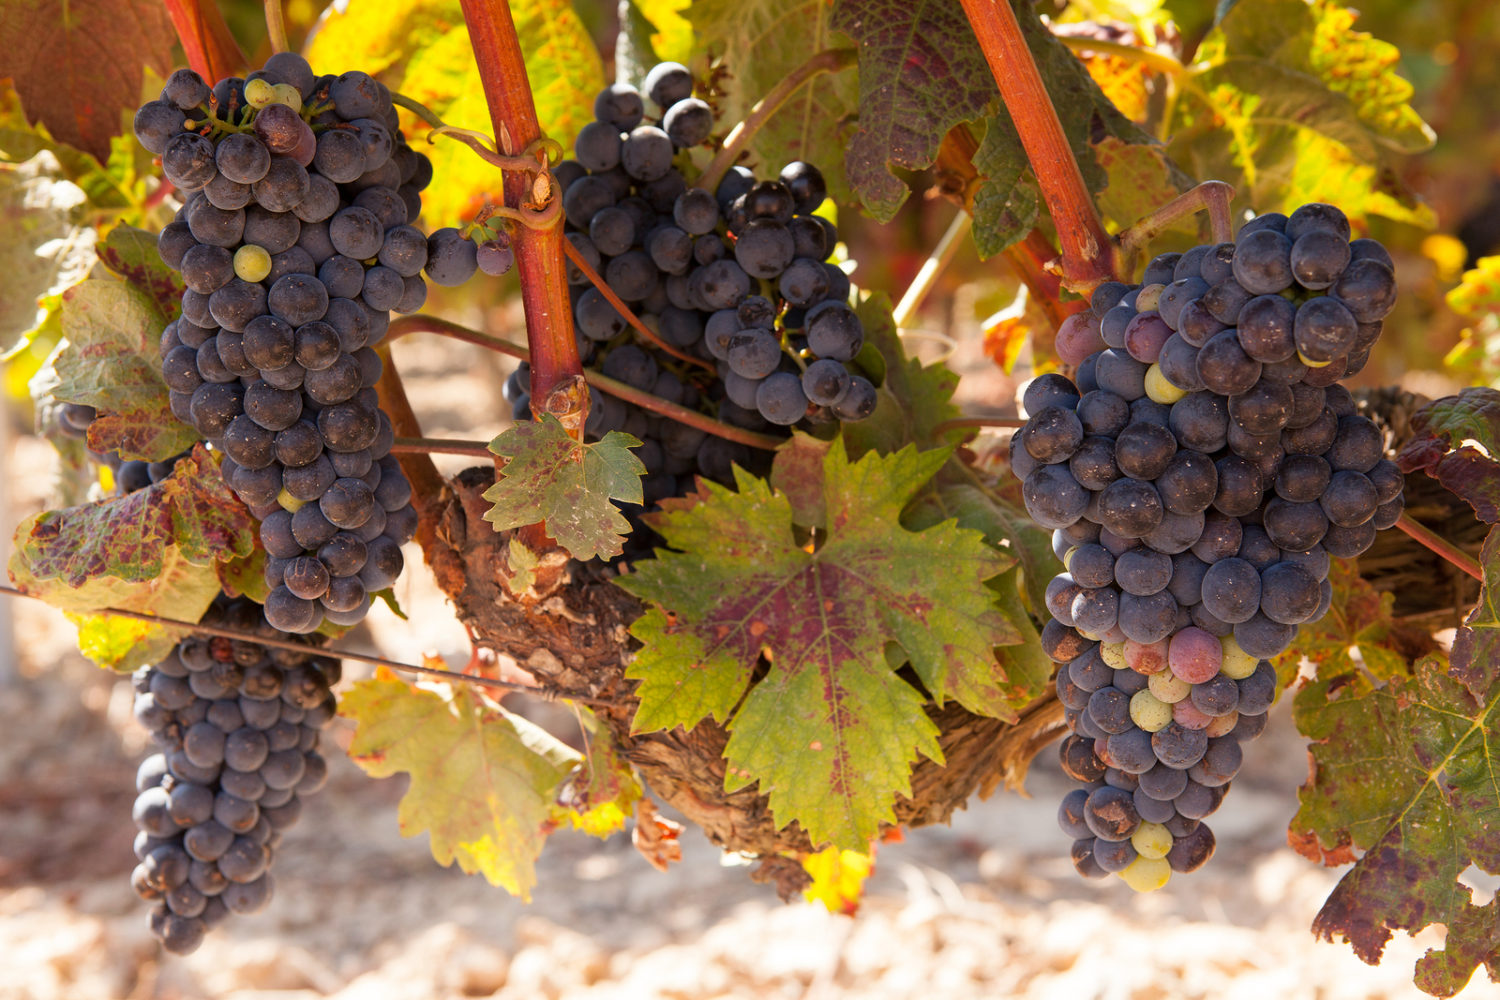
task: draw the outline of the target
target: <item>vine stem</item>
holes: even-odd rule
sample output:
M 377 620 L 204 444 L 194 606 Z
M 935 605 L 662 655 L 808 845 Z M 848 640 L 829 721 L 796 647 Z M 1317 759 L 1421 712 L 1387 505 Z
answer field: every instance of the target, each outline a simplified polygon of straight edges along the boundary
M 543 410 L 556 414 L 573 437 L 582 439 L 588 395 L 579 392 L 582 368 L 573 331 L 572 312 L 566 284 L 561 226 L 542 228 L 518 227 L 512 242 L 527 323 L 527 340 L 533 356 L 533 398 L 541 402 Z M 460 0 L 500 150 L 508 156 L 542 138 L 532 93 L 509 5 L 500 0 Z M 519 210 L 530 197 L 530 174 L 511 170 L 503 175 L 505 205 Z
M 815 54 L 776 84 L 729 133 L 721 148 L 699 178 L 696 186 L 713 193 L 745 148 L 774 113 L 802 86 L 823 73 L 840 71 L 857 63 L 857 52 L 848 48 L 827 49 Z
M 1217 243 L 1233 241 L 1233 221 L 1230 211 L 1230 205 L 1236 190 L 1226 182 L 1211 180 L 1203 182 L 1144 216 L 1118 235 L 1118 243 L 1127 262 L 1141 249 L 1172 224 L 1199 211 L 1206 211 L 1209 216 L 1212 240 Z
M 125 609 L 105 608 L 89 612 L 93 614 L 121 617 L 214 637 L 251 642 L 260 646 L 365 663 L 410 673 L 440 677 L 447 680 L 507 691 L 531 694 L 550 700 L 558 699 L 611 708 L 629 707 L 618 702 L 571 693 L 555 688 L 531 685 L 392 660 L 378 655 L 311 645 L 294 641 L 264 636 L 257 632 L 191 622 Z M 0 594 L 42 601 L 40 597 L 8 585 L 0 585 Z
M 569 240 L 563 239 L 563 249 L 565 254 L 624 319 L 638 332 L 655 346 L 674 357 L 712 372 L 717 371 L 713 365 L 680 349 L 668 344 L 646 326 L 630 308 L 605 281 Z
M 264 9 L 269 41 L 273 54 L 288 51 L 289 46 L 281 0 L 264 0 Z
M 1396 526 L 1414 540 L 1475 579 L 1484 582 L 1483 570 L 1479 562 L 1449 542 L 1416 521 L 1404 512 L 1398 519 Z
M 394 454 L 452 454 L 491 459 L 495 456 L 485 441 L 396 436 L 390 450 Z
M 190 67 L 211 86 L 218 80 L 235 75 L 247 62 L 216 4 L 210 0 L 162 0 L 187 57 Z
M 1179 77 L 1187 73 L 1187 67 L 1173 56 L 1153 49 L 1097 39 L 1054 34 L 1056 38 L 1072 51 L 1117 57 L 1142 64 L 1165 75 Z
M 1102 224 L 1039 71 L 1008 0 L 960 0 L 1020 136 L 1058 235 L 1062 251 L 1062 277 L 1068 286 L 1082 293 L 1115 276 L 1114 244 Z
M 721 438 L 763 450 L 776 450 L 785 440 L 725 424 L 703 414 L 666 400 L 590 369 L 583 372 L 584 381 L 602 391 L 668 418 Z M 410 333 L 433 333 L 496 351 L 523 361 L 531 362 L 531 355 L 527 348 L 447 320 L 413 313 L 393 320 L 382 346 Z M 396 415 L 391 414 L 397 434 L 419 437 L 420 431 L 396 422 Z M 382 389 L 381 402 L 385 406 L 385 395 Z

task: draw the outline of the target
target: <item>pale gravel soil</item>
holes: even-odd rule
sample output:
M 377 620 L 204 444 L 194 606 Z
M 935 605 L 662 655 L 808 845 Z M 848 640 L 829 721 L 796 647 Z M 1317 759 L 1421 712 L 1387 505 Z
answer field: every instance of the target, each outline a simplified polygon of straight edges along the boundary
M 405 779 L 371 782 L 343 757 L 348 723 L 339 722 L 328 740 L 332 779 L 285 841 L 276 862 L 277 895 L 267 913 L 230 919 L 185 960 L 161 955 L 146 930 L 146 909 L 129 890 L 132 780 L 147 739 L 130 718 L 129 686 L 89 666 L 72 650 L 72 629 L 53 611 L 27 601 L 16 605 L 21 681 L 0 691 L 0 1000 L 425 1000 L 491 996 L 511 1000 L 631 1000 L 992 998 L 1290 1000 L 1421 997 L 1410 983 L 1412 964 L 1442 933 L 1396 937 L 1381 968 L 1365 967 L 1345 945 L 1316 942 L 1306 928 L 1340 873 L 1316 868 L 1285 848 L 1285 830 L 1305 768 L 1305 751 L 1281 705 L 1219 815 L 1212 820 L 1221 848 L 1207 869 L 1140 898 L 1120 884 L 1085 883 L 1074 875 L 1052 816 L 1066 782 L 1045 752 L 1030 780 L 1031 799 L 1004 793 L 957 814 L 952 826 L 910 831 L 903 843 L 884 846 L 863 907 L 852 920 L 809 905 L 784 906 L 692 830 L 684 834 L 684 861 L 663 875 L 646 865 L 622 834 L 602 843 L 573 833 L 552 837 L 539 865 L 539 885 L 530 905 L 431 861 L 424 837 L 403 839 L 394 816 Z M 504 404 L 453 406 L 455 370 L 478 392 L 500 372 L 452 345 L 399 345 L 404 368 L 444 377 L 408 380 L 431 436 L 491 436 L 504 426 Z M 467 645 L 442 598 L 417 569 L 398 586 L 410 623 L 377 608 L 369 628 L 343 640 L 351 648 L 379 648 L 408 662 L 429 647 L 460 663 Z M 46 447 L 23 437 L 5 461 L 8 468 L 33 469 L 46 460 Z M 1460 995 L 1469 1000 L 1500 995 L 1482 974 Z M 997 377 L 970 391 L 1007 399 L 1011 387 Z M 23 513 L 42 499 L 14 498 Z M 39 488 L 29 474 L 17 488 Z

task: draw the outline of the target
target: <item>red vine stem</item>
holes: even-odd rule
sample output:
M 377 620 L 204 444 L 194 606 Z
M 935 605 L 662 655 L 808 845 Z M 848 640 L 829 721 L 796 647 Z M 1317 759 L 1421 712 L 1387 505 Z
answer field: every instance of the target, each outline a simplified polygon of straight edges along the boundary
M 963 6 L 1018 132 L 1056 228 L 1062 250 L 1062 274 L 1065 284 L 1078 291 L 1087 291 L 1116 275 L 1112 241 L 1102 225 L 1051 100 L 1008 0 L 962 0 Z
M 1404 512 L 1396 522 L 1396 526 L 1414 540 L 1475 579 L 1484 582 L 1483 570 L 1479 562 L 1449 542 L 1416 521 Z
M 513 246 L 527 323 L 528 344 L 533 356 L 533 396 L 545 411 L 556 413 L 572 435 L 581 439 L 587 398 L 553 405 L 552 396 L 557 389 L 570 393 L 582 371 L 573 330 L 571 309 L 565 278 L 562 227 L 535 229 L 522 226 L 512 234 Z M 501 153 L 511 155 L 542 137 L 524 61 L 508 4 L 497 0 L 462 0 L 462 8 Z M 504 175 L 504 204 L 517 209 L 528 201 L 530 181 L 527 172 L 511 171 Z
M 565 254 L 625 320 L 638 332 L 655 346 L 676 358 L 701 367 L 710 372 L 717 372 L 713 365 L 665 342 L 654 332 L 649 329 L 585 259 L 570 240 L 564 239 L 562 243 Z
M 188 60 L 190 67 L 211 86 L 218 80 L 235 75 L 247 65 L 247 61 L 213 0 L 163 0 Z
M 934 426 L 931 433 L 933 437 L 939 437 L 949 430 L 971 428 L 1021 428 L 1028 422 L 1021 418 L 987 417 L 964 417 L 943 421 Z
M 725 439 L 763 450 L 776 450 L 785 440 L 725 424 L 698 412 L 660 398 L 590 369 L 582 373 L 586 382 L 602 391 L 668 418 Z M 496 351 L 524 361 L 531 361 L 530 352 L 524 347 L 437 317 L 414 314 L 393 319 L 384 344 L 407 334 L 420 332 L 433 333 Z M 403 426 L 392 412 L 391 419 L 398 434 L 421 436 L 414 424 Z M 380 400 L 385 405 L 384 390 Z
M 246 641 L 264 647 L 367 663 L 405 672 L 441 677 L 451 681 L 539 696 L 549 700 L 560 698 L 581 703 L 614 708 L 625 707 L 621 703 L 568 692 L 560 689 L 507 681 L 431 667 L 409 664 L 376 655 L 318 646 L 266 636 L 258 632 L 196 623 L 126 609 L 102 608 L 88 613 L 127 618 L 214 637 Z M 42 598 L 10 586 L 0 585 L 0 593 L 35 600 Z

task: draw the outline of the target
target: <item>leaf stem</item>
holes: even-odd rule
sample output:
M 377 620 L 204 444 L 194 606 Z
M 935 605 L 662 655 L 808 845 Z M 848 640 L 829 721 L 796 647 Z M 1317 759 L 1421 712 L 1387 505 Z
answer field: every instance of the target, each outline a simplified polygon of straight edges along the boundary
M 706 433 L 762 450 L 776 450 L 785 440 L 725 424 L 705 415 L 620 382 L 592 369 L 583 371 L 583 380 L 599 390 L 673 420 L 702 430 Z M 527 348 L 437 317 L 415 314 L 394 318 L 383 344 L 387 344 L 407 334 L 420 332 L 433 333 L 499 352 L 524 361 L 530 361 L 531 355 Z M 416 437 L 420 436 L 420 430 L 409 430 L 396 420 L 396 415 L 391 412 L 391 418 L 398 433 Z M 382 406 L 386 406 L 383 392 Z
M 403 672 L 439 677 L 450 681 L 540 696 L 549 701 L 559 699 L 610 708 L 628 708 L 627 704 L 569 692 L 556 688 L 512 682 L 421 665 L 408 664 L 373 654 L 316 646 L 291 640 L 266 636 L 259 632 L 184 621 L 126 609 L 102 608 L 87 613 L 127 618 L 193 633 L 234 640 L 243 640 L 264 647 L 367 663 Z M 0 594 L 37 600 L 42 598 L 11 586 L 0 585 Z
M 518 226 L 512 241 L 526 318 L 528 343 L 533 357 L 533 395 L 543 411 L 555 413 L 575 440 L 582 437 L 587 407 L 586 393 L 579 398 L 578 389 L 582 368 L 573 331 L 572 312 L 565 277 L 562 228 L 556 225 L 538 229 Z M 510 156 L 542 137 L 530 84 L 509 6 L 500 0 L 462 0 L 462 8 L 501 153 Z M 519 170 L 504 173 L 504 204 L 519 211 L 530 197 L 530 175 Z
M 649 329 L 603 279 L 569 240 L 563 239 L 563 248 L 565 255 L 589 280 L 630 326 L 655 346 L 674 357 L 712 372 L 717 371 L 713 365 L 665 342 L 654 332 Z
M 857 52 L 848 48 L 827 49 L 815 54 L 776 84 L 729 133 L 724 142 L 695 185 L 710 192 L 714 191 L 748 144 L 776 111 L 802 86 L 823 73 L 836 72 L 857 64 Z
M 433 128 L 441 128 L 446 126 L 445 122 L 434 112 L 419 102 L 399 92 L 391 91 L 391 99 L 393 104 L 411 111 Z
M 1187 72 L 1187 67 L 1178 59 L 1168 54 L 1153 49 L 1091 38 L 1054 34 L 1055 37 L 1072 51 L 1119 57 L 1127 60 L 1141 63 L 1165 75 L 1179 77 Z
M 1137 252 L 1174 223 L 1199 211 L 1206 211 L 1209 215 L 1212 238 L 1216 243 L 1233 241 L 1233 221 L 1230 211 L 1230 204 L 1235 192 L 1233 187 L 1223 181 L 1209 180 L 1200 184 L 1144 216 L 1118 235 L 1118 242 L 1127 265 Z
M 188 60 L 190 67 L 211 86 L 219 80 L 234 75 L 248 63 L 230 31 L 216 3 L 211 0 L 163 0 Z
M 268 40 L 273 53 L 288 52 L 289 46 L 281 0 L 264 0 L 265 19 L 267 24 Z
M 396 436 L 390 450 L 394 454 L 451 454 L 490 459 L 495 454 L 490 451 L 486 442 L 473 440 Z
M 1019 134 L 1056 229 L 1062 249 L 1062 274 L 1065 284 L 1077 291 L 1086 292 L 1115 275 L 1114 245 L 1103 226 L 1057 114 L 1009 0 L 961 0 L 966 13 Z
M 1396 523 L 1396 527 L 1425 547 L 1475 579 L 1484 582 L 1483 569 L 1477 560 L 1416 521 L 1404 512 Z
M 963 238 L 972 230 L 973 218 L 967 211 L 960 210 L 901 298 L 894 311 L 893 317 L 898 329 L 908 326 L 935 284 L 938 277 L 951 261 L 962 245 Z

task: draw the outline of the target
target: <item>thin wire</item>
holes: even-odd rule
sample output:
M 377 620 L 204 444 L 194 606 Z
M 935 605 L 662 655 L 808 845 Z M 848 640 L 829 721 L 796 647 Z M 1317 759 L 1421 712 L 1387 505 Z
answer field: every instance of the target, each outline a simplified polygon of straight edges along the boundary
M 257 633 L 179 620 L 125 609 L 106 608 L 88 612 L 94 614 L 118 616 L 231 640 L 242 640 L 266 647 L 373 664 L 400 671 L 439 677 L 452 681 L 533 695 L 549 700 L 559 699 L 608 708 L 629 707 L 619 702 L 569 693 L 555 688 L 536 686 L 483 677 L 437 668 L 408 664 L 371 654 L 314 646 L 289 640 L 264 637 Z M 41 598 L 10 586 L 0 585 L 0 593 L 36 600 Z

